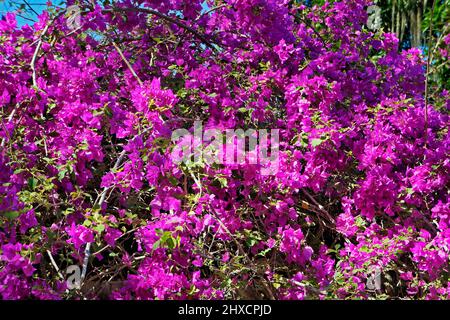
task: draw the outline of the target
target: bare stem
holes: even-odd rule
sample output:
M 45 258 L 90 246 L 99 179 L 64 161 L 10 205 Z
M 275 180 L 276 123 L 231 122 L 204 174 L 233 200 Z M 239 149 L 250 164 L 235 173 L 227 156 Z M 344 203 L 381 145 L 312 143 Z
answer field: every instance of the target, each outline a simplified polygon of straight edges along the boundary
M 91 253 L 90 251 L 91 245 L 90 241 L 86 245 L 84 255 L 82 270 L 81 279 L 81 284 L 84 280 L 86 275 L 87 269 L 88 264 Z M 94 203 L 94 207 L 98 205 L 100 208 L 104 202 L 106 198 L 106 195 L 108 191 L 113 189 L 113 187 L 109 186 L 110 187 L 105 187 L 101 193 L 98 196 Z M 118 158 L 117 158 L 112 170 L 113 171 L 117 170 L 122 162 L 126 154 L 126 150 L 122 150 L 122 151 Z M 141 133 L 143 134 L 149 130 L 148 128 Z M 136 135 L 132 140 L 136 139 Z
M 303 193 L 311 200 L 321 213 L 325 215 L 331 223 L 335 224 L 335 219 L 328 213 L 322 205 L 318 203 L 315 199 L 309 192 L 304 189 L 302 189 Z
M 48 250 L 47 249 L 47 253 L 53 266 L 57 272 L 58 276 L 63 280 L 64 280 L 64 278 L 60 271 L 60 270 L 55 261 L 50 251 Z
M 117 44 L 113 41 L 112 43 L 115 48 L 118 52 L 122 59 L 125 63 L 129 69 L 130 71 L 137 80 L 140 85 L 142 86 L 143 84 L 142 80 L 139 77 L 133 68 L 128 60 L 127 60 L 122 51 Z
M 234 236 L 231 232 L 217 215 L 215 209 L 210 205 L 211 210 L 213 215 L 220 225 L 225 231 L 233 240 L 238 248 L 239 252 L 244 256 L 250 265 L 253 270 L 255 271 L 258 269 L 245 251 L 241 244 Z M 266 282 L 267 280 L 263 278 L 262 284 L 264 288 L 269 296 L 271 300 L 275 300 L 275 297 L 270 287 Z
M 42 45 L 42 38 L 46 33 L 49 27 L 49 24 L 47 24 L 43 30 L 43 31 L 40 37 L 33 55 L 30 65 L 32 72 L 32 76 L 33 84 L 37 89 L 38 87 L 36 77 L 36 70 L 35 66 L 37 57 L 38 57 L 39 51 Z
M 150 14 L 158 17 L 162 19 L 175 24 L 179 27 L 191 33 L 203 43 L 208 47 L 214 51 L 217 51 L 217 48 L 213 46 L 211 42 L 203 35 L 193 28 L 180 21 L 180 20 L 162 13 L 158 11 L 148 8 L 128 7 L 124 8 L 114 7 L 110 9 L 105 9 L 101 11 L 104 13 L 127 12 L 140 12 Z

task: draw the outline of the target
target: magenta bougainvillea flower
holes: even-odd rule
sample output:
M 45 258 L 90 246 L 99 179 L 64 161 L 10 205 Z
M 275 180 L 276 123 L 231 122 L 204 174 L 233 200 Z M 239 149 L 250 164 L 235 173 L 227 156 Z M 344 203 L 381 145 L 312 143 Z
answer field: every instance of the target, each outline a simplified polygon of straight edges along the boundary
M 324 299 L 390 297 L 440 299 L 450 298 L 448 271 L 450 248 L 450 140 L 448 132 L 450 103 L 448 88 L 425 89 L 426 61 L 421 49 L 400 50 L 395 34 L 370 31 L 366 25 L 369 0 L 333 1 L 310 7 L 296 1 L 254 0 L 209 1 L 80 1 L 67 1 L 82 11 L 79 29 L 71 29 L 64 14 L 42 13 L 35 24 L 18 26 L 14 12 L 0 19 L 0 298 L 4 299 L 231 299 Z M 279 142 L 269 142 L 277 151 L 277 171 L 265 175 L 264 165 L 249 162 L 262 150 L 258 144 L 240 163 L 210 163 L 197 156 L 213 150 L 214 142 L 223 142 L 239 154 L 245 147 L 225 137 L 205 138 L 207 130 L 279 130 Z M 73 265 L 84 272 L 80 290 L 67 288 L 64 271 Z M 189 145 L 192 156 L 179 163 L 172 155 L 177 146 L 172 134 L 185 132 L 179 140 Z M 447 34 L 435 54 L 446 60 L 450 39 Z M 384 286 L 374 290 L 367 284 L 378 269 Z M 201 122 L 202 132 L 194 126 Z

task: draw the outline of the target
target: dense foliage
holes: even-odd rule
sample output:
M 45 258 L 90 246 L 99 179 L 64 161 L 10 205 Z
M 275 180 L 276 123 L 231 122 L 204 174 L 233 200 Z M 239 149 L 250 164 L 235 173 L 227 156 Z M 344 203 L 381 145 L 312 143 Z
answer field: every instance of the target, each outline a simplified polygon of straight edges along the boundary
M 366 26 L 368 0 L 344 1 L 309 7 L 286 0 L 239 0 L 217 1 L 187 1 L 126 0 L 115 2 L 76 1 L 81 10 L 81 29 L 69 29 L 64 11 L 44 12 L 35 25 L 18 27 L 13 12 L 0 21 L 0 296 L 4 299 L 67 299 L 71 298 L 150 299 L 187 299 L 258 298 L 282 299 L 391 298 L 449 298 L 450 210 L 450 184 L 449 91 L 434 87 L 426 92 L 426 58 L 418 48 L 398 51 L 398 39 L 391 33 L 370 31 Z M 182 128 L 192 130 L 195 120 L 201 120 L 205 128 L 280 129 L 279 170 L 275 175 L 263 175 L 260 164 L 217 165 L 198 161 L 175 164 L 171 156 L 173 131 Z M 67 289 L 65 270 L 72 265 L 81 266 L 86 257 L 87 273 L 80 289 Z M 434 57 L 447 62 L 450 36 L 444 34 Z M 373 288 L 367 283 L 377 272 L 381 274 L 382 286 Z

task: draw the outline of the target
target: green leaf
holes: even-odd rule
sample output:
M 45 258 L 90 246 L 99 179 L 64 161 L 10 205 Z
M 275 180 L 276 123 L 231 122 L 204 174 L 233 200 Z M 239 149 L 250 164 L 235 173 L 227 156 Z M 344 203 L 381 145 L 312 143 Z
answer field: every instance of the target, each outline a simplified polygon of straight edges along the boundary
M 36 188 L 38 180 L 33 177 L 32 177 L 28 179 L 28 185 L 31 190 L 34 190 Z
M 178 185 L 178 181 L 177 178 L 171 175 L 167 177 L 169 178 L 168 179 L 170 183 L 174 186 L 177 186 Z
M 153 251 L 154 250 L 158 249 L 160 246 L 161 242 L 162 241 L 158 240 L 153 244 L 152 249 L 153 247 Z
M 219 182 L 222 188 L 224 188 L 228 186 L 228 182 L 226 178 L 224 177 L 217 177 L 217 179 Z
M 99 224 L 95 226 L 94 229 L 96 231 L 99 233 L 102 233 L 105 229 L 105 225 L 103 224 Z
M 4 216 L 9 220 L 13 220 L 17 218 L 20 214 L 20 212 L 16 211 L 8 211 L 4 213 Z
M 175 242 L 173 237 L 171 237 L 166 240 L 167 246 L 170 249 L 174 249 L 176 246 L 176 242 Z
M 321 139 L 316 139 L 318 138 L 314 139 L 311 141 L 311 145 L 314 147 L 316 147 L 322 144 L 323 142 L 323 140 Z
M 62 170 L 58 172 L 58 180 L 61 181 L 63 180 L 67 172 L 66 168 L 65 170 Z
M 263 256 L 261 257 L 267 256 L 265 255 L 273 249 L 271 248 L 267 248 L 269 249 L 266 249 L 258 253 L 257 256 Z

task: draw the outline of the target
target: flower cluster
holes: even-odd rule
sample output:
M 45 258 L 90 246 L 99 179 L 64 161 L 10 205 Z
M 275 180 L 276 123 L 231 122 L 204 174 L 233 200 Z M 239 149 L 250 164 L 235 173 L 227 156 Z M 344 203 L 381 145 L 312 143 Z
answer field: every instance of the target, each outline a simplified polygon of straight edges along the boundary
M 420 49 L 398 51 L 398 40 L 392 33 L 372 32 L 366 27 L 368 0 L 330 1 L 321 6 L 308 7 L 295 1 L 257 0 L 207 1 L 188 1 L 122 0 L 110 6 L 109 2 L 76 1 L 83 12 L 81 29 L 69 30 L 64 15 L 44 12 L 33 26 L 18 27 L 13 13 L 8 13 L 0 23 L 0 297 L 4 299 L 223 299 L 232 298 L 311 299 L 391 297 L 440 299 L 450 297 L 448 274 L 450 247 L 450 181 L 449 92 L 443 89 L 425 94 L 425 61 Z M 209 164 L 199 161 L 175 162 L 170 155 L 175 147 L 170 134 L 180 128 L 191 130 L 195 121 L 202 121 L 207 128 L 280 128 L 279 171 L 267 177 L 256 165 Z M 81 288 L 69 290 L 65 283 L 65 270 L 72 265 L 82 266 L 86 257 L 87 272 Z M 374 291 L 366 285 L 374 270 L 381 270 L 382 286 Z M 448 48 L 441 47 L 439 53 L 448 58 Z

